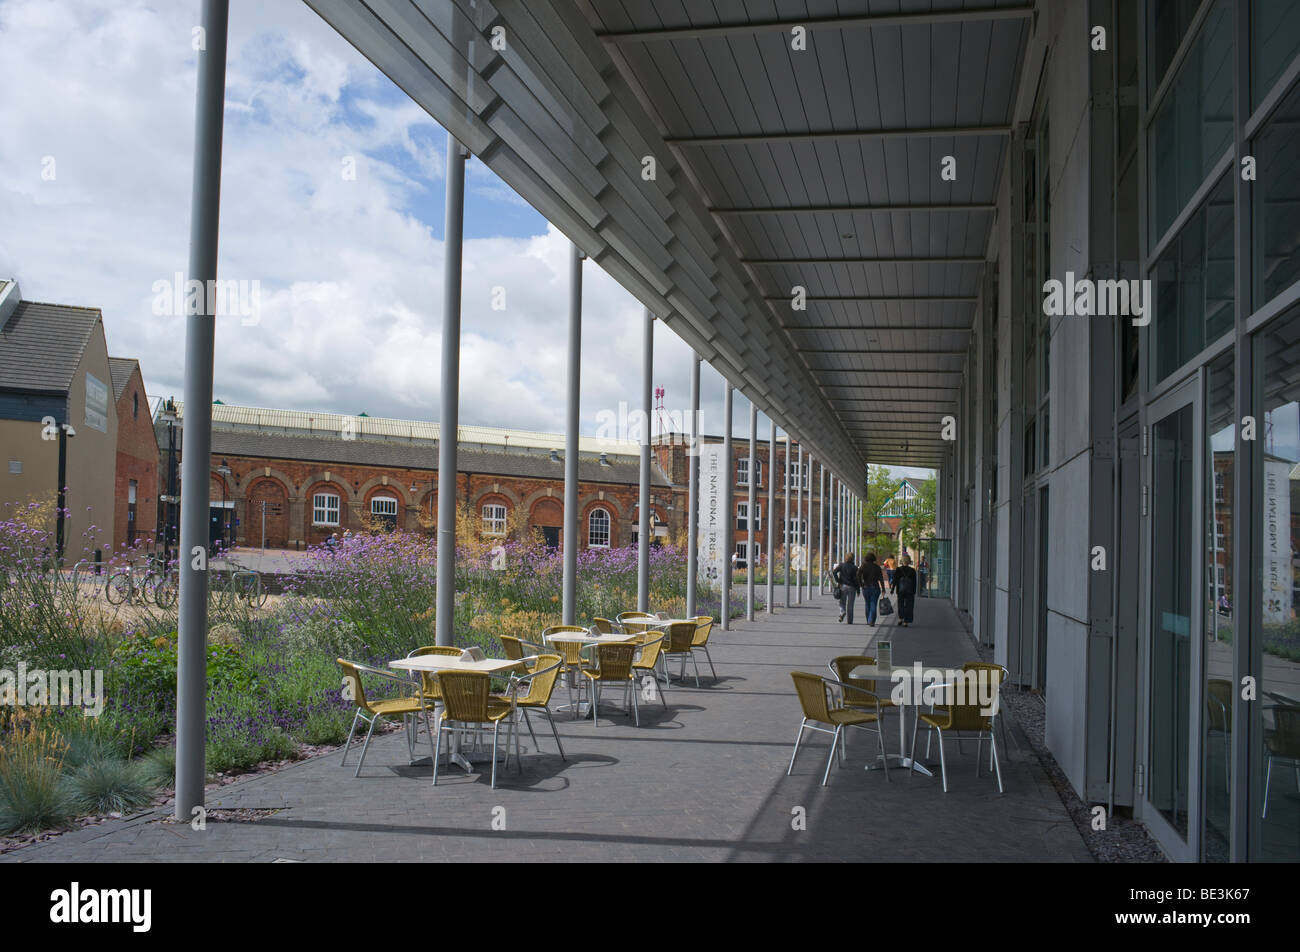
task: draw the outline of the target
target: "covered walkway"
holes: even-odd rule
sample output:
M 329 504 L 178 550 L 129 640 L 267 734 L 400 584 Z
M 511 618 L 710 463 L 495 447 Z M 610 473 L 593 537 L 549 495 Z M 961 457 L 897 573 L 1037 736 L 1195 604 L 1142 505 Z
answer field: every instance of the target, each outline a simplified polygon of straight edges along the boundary
M 673 688 L 667 715 L 658 703 L 643 704 L 640 729 L 611 709 L 598 725 L 557 719 L 570 762 L 562 762 L 543 727 L 540 756 L 525 741 L 522 773 L 504 771 L 494 792 L 486 775 L 468 776 L 454 767 L 432 788 L 428 766 L 407 767 L 404 737 L 392 733 L 374 742 L 360 780 L 338 765 L 337 751 L 207 793 L 212 818 L 203 832 L 167 821 L 171 808 L 98 825 L 2 856 L 3 861 L 495 861 L 526 860 L 630 861 L 1092 861 L 1049 779 L 1013 724 L 1012 748 L 1003 754 L 1004 796 L 987 773 L 976 779 L 972 742 L 961 756 L 950 740 L 950 793 L 944 795 L 937 778 L 863 771 L 876 739 L 867 733 L 850 737 L 847 766 L 833 770 L 826 788 L 819 784 L 828 746 L 818 735 L 802 750 L 791 777 L 784 775 L 800 716 L 789 671 L 824 671 L 828 658 L 861 650 L 874 635 L 868 627 L 839 625 L 832 599 L 815 595 L 810 602 L 715 634 L 711 645 L 720 677 Z M 880 628 L 893 641 L 896 660 L 947 666 L 976 658 L 973 646 L 946 600 L 921 599 L 912 629 Z M 794 810 L 806 810 L 806 830 L 794 830 Z M 898 741 L 891 716 L 886 740 L 890 750 Z M 260 812 L 230 816 L 228 809 Z

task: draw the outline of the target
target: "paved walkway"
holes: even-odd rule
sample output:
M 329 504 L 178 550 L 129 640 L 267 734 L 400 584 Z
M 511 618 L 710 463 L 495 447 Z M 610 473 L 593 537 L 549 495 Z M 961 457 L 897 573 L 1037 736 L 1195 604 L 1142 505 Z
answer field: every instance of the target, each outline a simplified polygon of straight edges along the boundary
M 640 729 L 611 709 L 598 725 L 558 718 L 569 762 L 561 762 L 548 731 L 540 727 L 541 753 L 529 752 L 526 733 L 522 772 L 502 771 L 494 792 L 486 776 L 447 769 L 434 789 L 427 766 L 409 767 L 401 732 L 374 741 L 361 779 L 338 767 L 338 753 L 215 790 L 209 807 L 276 810 L 260 820 L 209 823 L 203 832 L 161 821 L 165 810 L 95 826 L 8 854 L 2 861 L 498 861 L 502 860 L 707 861 L 1091 861 L 1087 851 L 1047 777 L 1016 731 L 1003 761 L 1004 796 L 986 772 L 976 779 L 973 741 L 961 756 L 949 741 L 950 793 L 944 795 L 938 779 L 861 769 L 875 749 L 875 736 L 857 731 L 849 738 L 847 766 L 833 768 L 828 786 L 819 786 L 828 748 L 825 735 L 811 735 L 789 778 L 785 773 L 800 715 L 789 671 L 825 672 L 828 658 L 862 650 L 874 630 L 836 624 L 835 601 L 819 598 L 716 634 L 711 645 L 720 678 L 713 684 L 704 663 L 701 689 L 690 680 L 668 692 L 670 712 L 657 703 L 643 705 Z M 885 625 L 897 662 L 957 665 L 976 656 L 948 601 L 919 600 L 914 627 L 904 630 Z M 794 829 L 797 807 L 806 814 L 806 829 Z M 897 729 L 888 730 L 889 750 L 897 745 Z

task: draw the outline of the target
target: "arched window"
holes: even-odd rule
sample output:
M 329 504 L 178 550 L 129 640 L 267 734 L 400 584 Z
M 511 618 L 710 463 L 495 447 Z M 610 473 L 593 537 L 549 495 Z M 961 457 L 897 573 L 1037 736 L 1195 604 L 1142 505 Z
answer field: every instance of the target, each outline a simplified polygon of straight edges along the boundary
M 487 504 L 482 507 L 482 530 L 485 535 L 505 536 L 507 527 L 507 507 L 500 504 Z
M 588 522 L 588 547 L 610 547 L 610 532 L 611 520 L 608 511 L 598 507 L 590 512 Z

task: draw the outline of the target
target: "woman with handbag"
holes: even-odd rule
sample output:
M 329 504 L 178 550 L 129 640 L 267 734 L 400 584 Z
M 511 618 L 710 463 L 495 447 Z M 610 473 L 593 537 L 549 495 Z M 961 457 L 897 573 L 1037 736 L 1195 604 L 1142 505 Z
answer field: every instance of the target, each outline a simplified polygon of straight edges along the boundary
M 896 593 L 898 597 L 898 624 L 906 628 L 913 623 L 913 615 L 917 586 L 917 573 L 911 566 L 911 560 L 909 555 L 905 554 L 900 557 L 898 566 L 895 570 L 891 591 Z
M 875 553 L 869 552 L 865 556 L 859 572 L 859 581 L 862 593 L 865 600 L 866 614 L 866 624 L 875 625 L 877 621 L 877 612 L 878 602 L 884 588 L 884 578 L 882 569 L 877 563 Z
M 835 580 L 839 583 L 841 595 L 839 622 L 844 622 L 847 614 L 847 623 L 852 625 L 855 600 L 859 590 L 858 569 L 853 552 L 849 553 L 844 562 L 835 567 L 834 574 Z

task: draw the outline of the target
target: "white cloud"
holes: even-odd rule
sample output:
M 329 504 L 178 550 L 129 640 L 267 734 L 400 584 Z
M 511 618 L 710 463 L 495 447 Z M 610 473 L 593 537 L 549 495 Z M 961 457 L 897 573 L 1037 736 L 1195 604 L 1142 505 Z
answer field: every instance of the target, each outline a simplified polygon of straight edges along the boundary
M 260 322 L 248 327 L 233 318 L 218 321 L 215 395 L 226 402 L 436 419 L 439 406 L 443 246 L 423 220 L 442 204 L 444 133 L 303 3 L 234 3 L 229 44 L 219 275 L 262 284 Z M 150 6 L 140 0 L 9 0 L 0 7 L 0 87 L 8 91 L 0 158 L 0 274 L 17 276 L 28 299 L 102 307 L 112 354 L 139 357 L 151 396 L 182 395 L 184 321 L 151 313 L 153 282 L 187 270 L 196 66 L 190 32 L 199 15 L 196 1 Z M 464 242 L 461 405 L 462 422 L 559 431 L 563 423 L 569 244 L 550 228 L 537 236 L 476 238 Z M 585 266 L 583 428 L 590 433 L 601 409 L 638 405 L 641 383 L 642 306 L 590 262 Z M 655 384 L 665 386 L 670 410 L 688 406 L 691 351 L 662 325 L 657 332 Z M 521 200 L 479 163 L 469 163 L 469 187 L 481 216 L 516 209 Z M 704 429 L 721 430 L 721 380 L 704 368 Z M 736 400 L 736 433 L 747 432 L 748 404 Z M 44 156 L 55 157 L 57 178 L 41 179 Z M 507 309 L 492 310 L 492 289 L 505 288 Z M 475 235 L 492 230 L 490 217 L 473 221 Z M 346 158 L 356 159 L 355 180 L 342 175 Z

